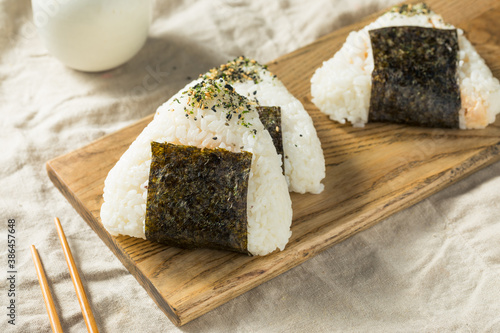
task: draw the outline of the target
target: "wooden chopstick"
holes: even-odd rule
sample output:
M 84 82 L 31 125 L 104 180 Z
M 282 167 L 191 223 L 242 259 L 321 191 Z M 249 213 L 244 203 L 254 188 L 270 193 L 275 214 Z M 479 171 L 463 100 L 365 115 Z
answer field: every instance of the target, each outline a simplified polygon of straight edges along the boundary
M 63 250 L 64 254 L 76 292 L 82 312 L 87 328 L 88 332 L 99 332 L 89 303 L 86 295 L 71 252 L 59 219 L 55 216 L 55 223 L 56 227 Z
M 44 270 L 42 265 L 40 259 L 38 252 L 34 245 L 31 245 L 31 252 L 38 278 L 44 300 L 49 317 L 51 326 L 53 332 L 58 333 L 62 333 L 63 331 L 55 307 L 54 303 L 48 284 Z

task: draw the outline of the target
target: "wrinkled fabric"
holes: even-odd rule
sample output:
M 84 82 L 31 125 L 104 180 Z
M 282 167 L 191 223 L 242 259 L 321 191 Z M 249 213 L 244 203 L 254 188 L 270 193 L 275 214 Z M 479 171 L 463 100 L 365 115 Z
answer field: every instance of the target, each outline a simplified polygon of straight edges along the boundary
M 65 332 L 85 332 L 85 326 L 53 222 L 54 215 L 60 217 L 101 332 L 458 332 L 500 332 L 500 163 L 495 163 L 421 202 L 334 246 L 297 267 L 253 289 L 180 328 L 176 328 L 137 282 L 49 180 L 45 168 L 46 161 L 74 150 L 147 116 L 188 82 L 210 68 L 242 54 L 264 63 L 307 44 L 325 34 L 397 2 L 392 0 L 316 1 L 173 0 L 156 2 L 149 38 L 142 50 L 125 65 L 102 73 L 89 74 L 68 69 L 46 51 L 34 28 L 29 0 L 0 0 L 0 165 L 1 257 L 0 332 L 50 332 L 50 326 L 29 249 L 31 243 L 38 247 Z M 10 217 L 16 219 L 17 318 L 15 327 L 7 323 L 6 263 L 7 221 Z

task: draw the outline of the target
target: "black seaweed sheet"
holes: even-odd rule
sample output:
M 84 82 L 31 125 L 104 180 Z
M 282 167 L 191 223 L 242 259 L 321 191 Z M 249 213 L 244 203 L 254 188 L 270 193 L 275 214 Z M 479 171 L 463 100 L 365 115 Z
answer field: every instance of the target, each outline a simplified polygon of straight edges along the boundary
M 374 65 L 369 114 L 369 121 L 390 122 L 431 127 L 458 128 L 459 124 L 458 113 L 461 107 L 460 91 L 457 80 L 458 52 L 459 48 L 456 30 L 438 29 L 409 26 L 383 28 L 369 31 L 373 51 Z
M 281 108 L 278 106 L 258 106 L 257 109 L 260 119 L 264 127 L 270 134 L 274 145 L 278 154 L 281 154 L 283 162 L 284 162 L 284 156 L 282 139 L 281 118 Z M 281 165 L 284 171 L 284 163 Z
M 222 149 L 201 149 L 197 147 L 151 142 L 152 156 L 149 179 L 146 214 L 145 233 L 148 240 L 183 248 L 203 247 L 236 251 L 248 254 L 247 245 L 247 195 L 249 174 L 251 166 L 252 154 L 248 152 L 235 153 Z

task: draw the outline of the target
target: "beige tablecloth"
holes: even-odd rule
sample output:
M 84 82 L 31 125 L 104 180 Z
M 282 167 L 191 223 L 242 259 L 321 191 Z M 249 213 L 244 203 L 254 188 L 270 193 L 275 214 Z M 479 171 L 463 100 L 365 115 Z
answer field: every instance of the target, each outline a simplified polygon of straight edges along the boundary
M 68 69 L 47 52 L 33 29 L 29 0 L 0 0 L 0 167 L 1 255 L 0 332 L 49 332 L 50 325 L 29 251 L 30 243 L 38 246 L 65 332 L 84 332 L 85 327 L 53 223 L 53 216 L 60 216 L 100 328 L 104 332 L 347 332 L 351 331 L 394 332 L 500 332 L 500 162 L 491 166 L 329 249 L 299 266 L 225 304 L 181 328 L 175 327 L 136 281 L 48 179 L 44 165 L 46 161 L 115 131 L 147 115 L 191 79 L 210 68 L 243 53 L 264 63 L 313 41 L 320 36 L 395 2 L 391 0 L 286 1 L 250 0 L 209 1 L 175 0 L 157 1 L 149 39 L 138 55 L 125 65 L 106 73 L 88 74 Z M 7 221 L 10 217 L 16 219 L 16 326 L 7 323 Z M 153 70 L 161 73 L 152 89 L 141 89 L 143 80 Z

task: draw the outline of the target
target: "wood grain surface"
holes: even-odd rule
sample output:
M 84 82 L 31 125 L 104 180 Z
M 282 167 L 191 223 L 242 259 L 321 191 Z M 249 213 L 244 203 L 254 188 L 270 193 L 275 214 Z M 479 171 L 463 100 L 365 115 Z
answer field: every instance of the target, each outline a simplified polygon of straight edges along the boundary
M 292 194 L 293 210 L 292 236 L 285 250 L 263 257 L 250 257 L 230 252 L 210 250 L 181 250 L 126 236 L 114 237 L 109 235 L 102 226 L 99 216 L 102 199 L 103 184 L 108 172 L 135 138 L 151 120 L 151 116 L 75 151 L 47 162 L 47 170 L 50 178 L 93 229 L 137 279 L 159 306 L 176 325 L 183 325 L 212 309 L 305 261 L 325 249 L 415 203 L 489 164 L 500 159 L 500 118 L 486 129 L 465 131 L 421 128 L 375 123 L 359 128 L 336 124 L 319 112 L 311 102 L 310 79 L 315 69 L 339 50 L 350 30 L 357 30 L 373 20 L 379 13 L 351 26 L 343 28 L 321 38 L 314 43 L 282 57 L 269 64 L 270 68 L 304 105 L 312 117 L 323 147 L 327 165 L 324 193 L 316 195 Z M 500 77 L 500 36 L 500 1 L 476 1 L 472 7 L 467 0 L 455 1 L 436 0 L 427 2 L 435 11 L 442 14 L 445 20 L 465 30 L 467 36 L 485 59 L 496 77 Z

